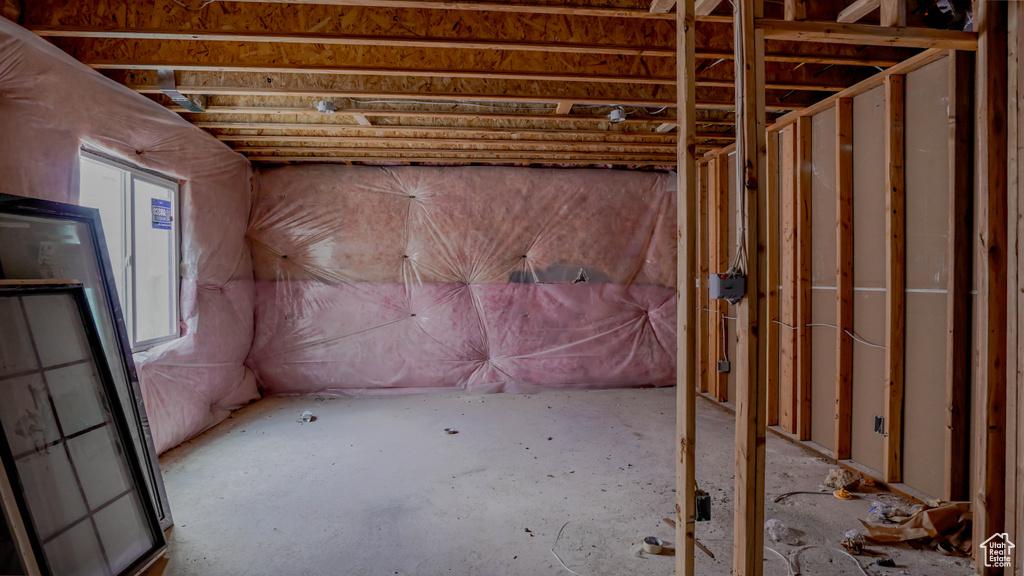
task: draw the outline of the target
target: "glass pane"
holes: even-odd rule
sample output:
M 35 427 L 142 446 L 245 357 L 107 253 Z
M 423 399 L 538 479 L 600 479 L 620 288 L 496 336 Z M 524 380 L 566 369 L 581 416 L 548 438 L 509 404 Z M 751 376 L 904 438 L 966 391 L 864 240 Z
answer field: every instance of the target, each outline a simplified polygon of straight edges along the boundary
M 15 468 L 31 521 L 43 545 L 45 559 L 54 574 L 117 574 L 156 546 L 158 533 L 147 522 L 148 516 L 132 473 L 123 441 L 115 426 L 108 393 L 110 383 L 102 381 L 73 291 L 20 296 L 0 295 L 2 304 L 18 303 L 26 319 L 21 326 L 28 329 L 33 354 L 43 359 L 43 364 L 70 358 L 81 359 L 52 369 L 38 368 L 33 373 L 0 379 L 0 411 L 8 444 L 26 449 L 14 453 Z M 36 431 L 31 442 L 19 439 L 25 425 Z M 2 331 L 0 341 L 19 338 L 13 331 Z M 15 414 L 13 434 L 9 414 Z M 51 404 L 56 412 L 39 408 Z M 113 548 L 109 554 L 105 547 L 108 541 Z
M 85 520 L 57 537 L 44 546 L 46 556 L 53 574 L 73 576 L 94 576 L 107 574 L 95 533 L 89 521 Z
M 136 179 L 134 191 L 134 251 L 133 258 L 135 279 L 134 290 L 135 300 L 133 314 L 135 325 L 135 337 L 137 342 L 144 342 L 160 338 L 171 337 L 177 335 L 177 319 L 174 313 L 174 301 L 178 279 L 175 259 L 176 225 L 175 219 L 176 209 L 173 190 Z
M 147 531 L 143 518 L 139 514 L 139 507 L 134 493 L 125 496 L 96 513 L 96 519 L 101 541 L 111 566 L 115 574 L 128 567 L 147 551 L 147 543 L 138 539 L 138 534 Z
M 37 353 L 44 368 L 85 360 L 89 351 L 84 335 L 74 328 L 78 315 L 78 311 L 73 300 L 66 298 L 57 299 L 50 296 L 30 296 L 22 299 L 30 326 Z
M 4 398 L 0 405 L 0 417 L 13 454 L 17 456 L 29 452 L 45 449 L 47 445 L 57 441 L 60 437 L 51 408 L 42 375 L 38 373 L 0 381 L 0 398 Z
M 25 326 L 24 319 L 18 299 L 5 299 L 0 301 L 0 324 L 9 335 L 5 338 L 0 339 L 0 376 L 20 373 L 37 368 L 37 364 Z
M 170 517 L 152 447 L 136 406 L 137 390 L 129 378 L 113 313 L 107 304 L 109 298 L 97 250 L 92 238 L 92 224 L 87 220 L 75 220 L 55 215 L 45 217 L 11 213 L 0 213 L 0 279 L 69 278 L 82 283 L 111 370 L 121 406 L 128 418 L 133 441 L 146 471 L 147 486 L 161 510 L 160 517 L 170 527 Z M 36 368 L 33 354 L 28 346 L 27 334 L 22 330 L 18 299 L 0 299 L 0 326 L 9 338 L 0 338 L 0 376 Z M 10 202 L 12 197 L 0 194 L 3 201 Z M 27 339 L 23 341 L 14 340 L 15 336 Z
M 99 209 L 104 235 L 122 309 L 126 310 L 125 274 L 127 259 L 125 224 L 125 197 L 123 180 L 128 174 L 123 170 L 83 158 L 81 165 L 81 181 L 79 205 Z

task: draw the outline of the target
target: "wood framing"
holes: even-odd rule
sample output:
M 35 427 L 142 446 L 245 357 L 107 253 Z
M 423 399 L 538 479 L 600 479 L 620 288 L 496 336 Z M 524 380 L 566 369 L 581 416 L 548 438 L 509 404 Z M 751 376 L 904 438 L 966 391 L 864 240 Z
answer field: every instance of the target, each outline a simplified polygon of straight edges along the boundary
M 785 0 L 784 7 L 784 19 L 792 21 L 794 20 L 799 21 L 805 20 L 807 17 L 807 11 L 806 0 Z
M 815 42 L 900 47 L 919 48 L 940 48 L 972 51 L 977 49 L 977 35 L 972 32 L 953 31 L 924 28 L 892 28 L 861 24 L 852 24 L 821 22 L 803 22 L 761 19 L 757 23 L 757 28 L 764 31 L 766 38 L 770 39 L 803 42 Z
M 887 77 L 885 86 L 886 118 L 885 148 L 886 192 L 886 228 L 887 234 L 885 254 L 886 288 L 885 298 L 886 338 L 885 365 L 886 383 L 884 399 L 885 434 L 883 440 L 883 477 L 888 482 L 902 482 L 902 458 L 905 336 L 905 171 L 904 135 L 905 77 L 900 74 Z
M 778 132 L 769 132 L 766 137 L 766 175 L 764 205 L 765 255 L 763 273 L 766 289 L 765 312 L 762 316 L 762 330 L 765 336 L 764 352 L 765 356 L 766 404 L 766 426 L 775 426 L 779 424 L 779 370 L 780 354 L 779 345 L 780 327 L 777 322 L 779 318 L 780 250 L 780 187 L 779 168 L 780 136 Z
M 709 363 L 710 351 L 713 347 L 713 343 L 710 339 L 709 323 L 707 281 L 709 272 L 708 265 L 708 249 L 709 241 L 708 218 L 708 196 L 709 166 L 708 162 L 701 162 L 699 171 L 697 227 L 698 235 L 696 243 L 698 258 L 698 267 L 697 282 L 700 287 L 697 313 L 699 328 L 697 344 L 700 361 L 698 369 L 698 380 L 699 392 L 708 393 Z
M 973 104 L 972 100 L 973 58 L 968 53 L 952 52 L 949 58 L 949 124 L 950 128 L 949 145 L 950 184 L 948 253 L 946 383 L 945 475 L 943 499 L 950 501 L 967 500 L 969 491 L 969 457 L 970 441 L 969 418 L 971 355 L 970 351 L 971 331 L 971 300 L 973 208 Z
M 696 0 L 695 7 L 696 15 L 701 17 L 710 15 L 723 0 Z M 727 17 L 729 22 L 732 21 L 731 17 Z
M 841 98 L 836 101 L 836 185 L 837 199 L 836 229 L 837 265 L 836 273 L 837 285 L 836 308 L 836 389 L 835 424 L 835 457 L 840 460 L 851 458 L 852 431 L 853 373 L 853 341 L 850 335 L 853 331 L 853 151 L 853 98 Z
M 887 27 L 901 27 L 906 26 L 906 0 L 881 0 L 880 5 L 880 26 Z
M 676 5 L 676 0 L 652 0 L 650 8 L 650 13 L 657 13 L 661 14 L 670 12 L 672 8 Z
M 736 351 L 736 392 L 735 503 L 733 573 L 738 576 L 756 576 L 763 573 L 763 558 L 765 479 L 766 383 L 757 377 L 759 332 L 757 287 L 760 280 L 756 247 L 760 224 L 758 216 L 759 196 L 766 182 L 764 82 L 764 34 L 755 28 L 755 19 L 764 16 L 762 0 L 736 0 L 734 31 L 734 49 L 736 53 L 737 195 L 742 201 L 738 228 L 744 232 L 741 240 L 746 246 L 747 293 L 738 306 L 738 329 Z
M 722 199 L 720 182 L 722 173 L 720 165 L 725 159 L 716 155 L 707 164 L 708 183 L 706 201 L 706 236 L 707 240 L 705 254 L 709 274 L 723 271 L 719 256 L 719 246 L 722 242 L 722 234 L 720 230 L 720 208 Z M 721 375 L 717 369 L 717 361 L 722 358 L 722 348 L 723 334 L 719 302 L 704 296 L 708 331 L 706 363 L 707 363 L 706 381 L 702 387 L 711 396 L 718 399 Z
M 779 368 L 780 412 L 779 425 L 788 433 L 795 433 L 797 428 L 797 305 L 797 253 L 798 249 L 797 218 L 797 144 L 796 127 L 792 125 L 783 129 L 780 134 L 781 150 L 780 233 L 780 279 L 781 287 L 779 299 L 779 333 L 780 363 Z
M 712 232 L 714 236 L 710 243 L 709 273 L 724 273 L 729 267 L 729 244 L 731 240 L 729 233 L 729 223 L 730 215 L 733 211 L 729 195 L 729 163 L 727 154 L 719 154 L 715 163 L 716 175 L 716 190 L 709 190 L 709 195 L 714 195 L 715 199 L 709 205 L 709 217 L 713 224 Z M 728 373 L 718 371 L 717 362 L 727 357 L 727 339 L 731 337 L 726 318 L 729 314 L 729 306 L 724 300 L 713 300 L 709 308 L 716 311 L 710 314 L 709 321 L 715 323 L 715 346 L 716 354 L 709 370 L 711 377 L 709 391 L 717 401 L 724 402 L 730 400 L 728 392 Z
M 796 269 L 795 304 L 796 350 L 795 354 L 796 368 L 796 433 L 798 440 L 809 440 L 811 435 L 811 348 L 812 296 L 811 279 L 812 275 L 811 256 L 812 239 L 811 218 L 812 191 L 811 184 L 813 171 L 812 158 L 812 119 L 805 116 L 796 121 Z
M 879 8 L 881 0 L 856 0 L 842 10 L 837 17 L 837 22 L 842 23 L 853 23 L 859 21 L 873 11 Z
M 677 245 L 678 324 L 677 335 L 677 434 L 678 438 L 676 516 L 676 573 L 686 575 L 692 574 L 694 569 L 695 531 L 696 404 L 697 382 L 696 326 L 697 279 L 696 252 L 695 248 L 697 217 L 696 154 L 695 150 L 696 128 L 695 87 L 691 81 L 695 67 L 695 37 L 694 0 L 681 0 L 678 6 L 677 33 L 677 72 L 681 89 L 677 91 L 679 126 L 678 156 Z
M 1007 187 L 1007 56 L 1008 44 L 1006 3 L 993 1 L 975 2 L 974 24 L 979 36 L 976 95 L 978 107 L 976 147 L 979 162 L 976 168 L 978 188 L 976 192 L 981 249 L 978 255 L 978 336 L 976 344 L 977 365 L 974 400 L 976 433 L 973 448 L 975 468 L 973 507 L 974 531 L 983 538 L 1005 531 L 1006 450 L 1007 342 Z M 985 567 L 983 549 L 975 546 L 975 571 L 985 576 L 1003 574 L 1002 568 Z

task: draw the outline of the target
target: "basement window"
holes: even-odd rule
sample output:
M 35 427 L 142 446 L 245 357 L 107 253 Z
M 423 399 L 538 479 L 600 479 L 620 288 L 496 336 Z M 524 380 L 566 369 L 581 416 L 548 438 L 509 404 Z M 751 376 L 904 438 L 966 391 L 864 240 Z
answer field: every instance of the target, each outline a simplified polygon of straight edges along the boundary
M 137 351 L 179 337 L 179 287 L 178 184 L 175 180 L 137 168 L 83 149 L 80 164 L 80 205 L 98 209 L 124 318 L 133 351 Z

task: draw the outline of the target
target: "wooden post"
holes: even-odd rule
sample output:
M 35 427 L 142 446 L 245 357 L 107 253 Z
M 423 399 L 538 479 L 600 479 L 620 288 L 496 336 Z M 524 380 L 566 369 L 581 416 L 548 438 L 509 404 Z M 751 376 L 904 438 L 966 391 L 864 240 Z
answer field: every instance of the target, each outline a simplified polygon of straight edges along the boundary
M 698 210 L 697 214 L 698 222 L 697 230 L 698 234 L 697 244 L 698 250 L 698 280 L 700 288 L 698 300 L 698 319 L 699 329 L 697 341 L 697 350 L 700 358 L 698 376 L 699 392 L 708 392 L 709 356 L 709 349 L 712 344 L 709 340 L 707 279 L 708 275 L 708 209 L 707 204 L 708 194 L 709 164 L 705 162 L 700 165 L 698 173 L 700 177 L 699 183 Z
M 719 216 L 721 195 L 719 191 L 720 170 L 719 165 L 721 158 L 716 154 L 708 163 L 707 218 L 707 254 L 708 272 L 721 272 L 718 255 L 719 237 Z M 722 335 L 718 301 L 712 301 L 706 298 L 708 336 L 707 357 L 707 380 L 705 384 L 705 388 L 708 394 L 717 397 L 719 386 L 718 381 L 720 376 L 717 370 L 717 362 L 720 357 Z
M 758 309 L 757 286 L 759 282 L 758 258 L 746 258 L 747 294 L 738 304 L 737 371 L 735 474 L 734 573 L 738 576 L 755 576 L 763 573 L 763 533 L 765 488 L 764 481 L 766 390 L 764 381 L 757 378 L 758 354 Z M 763 0 L 736 0 L 736 10 L 734 14 L 734 45 L 736 68 L 737 191 L 743 205 L 740 229 L 748 256 L 754 254 L 760 224 L 758 217 L 759 196 L 765 183 L 764 37 L 763 32 L 755 28 L 755 19 L 763 16 Z
M 779 145 L 780 135 L 777 130 L 767 134 L 766 145 L 767 149 L 766 168 L 767 180 L 765 184 L 766 194 L 765 226 L 767 242 L 764 275 L 767 288 L 766 312 L 763 316 L 762 330 L 765 335 L 766 398 L 766 426 L 775 426 L 779 424 L 779 333 L 780 327 L 775 321 L 779 319 L 780 244 L 781 236 L 779 214 L 780 179 L 779 166 Z
M 885 359 L 886 389 L 884 408 L 885 425 L 883 475 L 886 482 L 902 482 L 902 441 L 903 419 L 905 327 L 905 244 L 904 105 L 904 75 L 891 75 L 885 80 L 886 112 L 885 157 L 886 161 L 886 228 L 887 232 L 886 253 L 886 355 Z
M 906 26 L 906 0 L 881 0 L 880 5 L 880 25 L 887 27 L 902 27 Z
M 852 396 L 853 342 L 850 335 L 853 331 L 853 116 L 853 98 L 840 98 L 836 103 L 836 131 L 837 219 L 836 234 L 837 241 L 836 360 L 835 454 L 836 460 L 851 459 L 852 431 Z
M 969 53 L 951 51 L 949 58 L 949 155 L 950 177 L 947 306 L 946 400 L 945 477 L 943 499 L 950 501 L 968 499 L 969 483 L 969 426 L 970 378 L 971 300 L 973 208 L 972 204 L 973 152 L 972 78 L 973 58 Z
M 784 16 L 785 20 L 795 20 L 799 21 L 806 20 L 806 0 L 785 0 L 784 9 Z
M 780 221 L 780 274 L 781 286 L 779 314 L 781 324 L 779 333 L 780 353 L 779 385 L 780 391 L 780 425 L 787 432 L 796 433 L 796 373 L 796 320 L 797 264 L 796 171 L 796 128 L 794 124 L 783 128 L 780 136 L 782 152 L 781 164 Z
M 718 189 L 714 191 L 717 197 L 716 212 L 711 215 L 715 222 L 716 235 L 712 255 L 712 272 L 723 273 L 729 268 L 728 246 L 731 240 L 729 236 L 730 203 L 728 181 L 729 175 L 727 154 L 719 154 L 716 166 L 718 171 L 717 178 Z M 717 371 L 717 360 L 725 358 L 727 353 L 726 341 L 729 337 L 727 328 L 728 322 L 725 318 L 729 313 L 729 305 L 724 300 L 715 300 L 710 307 L 716 311 L 711 320 L 716 323 L 717 329 L 716 336 L 717 356 L 714 363 L 709 369 L 712 375 L 711 392 L 718 401 L 723 402 L 728 401 L 728 373 Z
M 811 329 L 808 325 L 812 321 L 811 257 L 812 235 L 811 225 L 812 175 L 812 117 L 803 115 L 796 122 L 797 157 L 796 182 L 796 271 L 796 314 L 795 321 L 797 342 L 796 355 L 796 434 L 798 440 L 811 440 Z
M 678 453 L 676 470 L 677 486 L 676 513 L 676 573 L 685 576 L 692 576 L 694 568 L 695 486 L 695 472 L 696 460 L 695 448 L 696 390 L 696 294 L 696 202 L 697 198 L 695 153 L 696 147 L 695 30 L 694 0 L 680 0 L 678 4 L 677 25 L 677 110 L 679 126 L 678 151 L 677 238 L 678 329 L 677 346 L 677 421 Z
M 977 192 L 981 247 L 979 258 L 977 366 L 975 388 L 976 429 L 974 449 L 975 474 L 973 506 L 975 539 L 980 542 L 994 534 L 1005 532 L 1006 442 L 1007 273 L 1007 60 L 1007 4 L 999 1 L 975 1 L 974 6 L 974 26 L 978 33 L 978 49 L 976 97 L 978 102 L 977 135 Z M 985 567 L 983 548 L 975 545 L 975 571 L 986 576 L 1002 575 L 1002 568 Z

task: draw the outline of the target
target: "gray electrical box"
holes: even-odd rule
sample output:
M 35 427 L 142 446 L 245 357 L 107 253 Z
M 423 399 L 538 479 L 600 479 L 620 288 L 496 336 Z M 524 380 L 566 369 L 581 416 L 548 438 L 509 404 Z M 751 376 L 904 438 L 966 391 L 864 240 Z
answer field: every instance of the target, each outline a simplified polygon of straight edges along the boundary
M 744 275 L 721 274 L 711 274 L 709 278 L 709 298 L 725 300 L 732 304 L 736 304 L 746 294 L 746 279 Z

